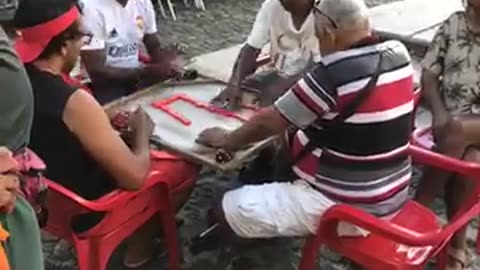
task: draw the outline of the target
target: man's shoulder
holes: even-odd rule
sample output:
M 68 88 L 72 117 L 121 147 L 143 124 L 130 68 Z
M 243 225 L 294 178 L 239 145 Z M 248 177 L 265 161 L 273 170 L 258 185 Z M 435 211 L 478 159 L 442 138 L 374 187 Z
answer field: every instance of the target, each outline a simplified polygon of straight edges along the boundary
M 321 61 L 325 66 L 329 66 L 334 65 L 340 62 L 353 64 L 358 63 L 357 59 L 359 58 L 368 57 L 377 58 L 373 56 L 381 52 L 390 56 L 391 57 L 397 57 L 406 58 L 410 60 L 409 52 L 405 45 L 399 41 L 395 40 L 391 40 L 383 42 L 351 49 L 334 53 L 334 54 L 323 57 Z
M 129 2 L 126 8 L 129 12 L 131 14 L 135 14 L 135 16 L 146 16 L 151 13 L 155 13 L 154 7 L 152 1 L 150 0 L 129 0 Z
M 409 57 L 409 53 L 407 47 L 401 42 L 397 40 L 391 40 L 383 42 L 377 45 L 377 48 L 379 52 L 387 52 L 385 51 L 392 52 L 396 55 L 407 56 Z
M 260 8 L 260 11 L 264 13 L 277 13 L 280 11 L 285 11 L 284 7 L 283 6 L 280 1 L 281 0 L 265 0 L 262 4 Z
M 113 8 L 111 4 L 111 0 L 81 0 L 80 3 L 81 6 L 84 14 L 82 15 L 86 16 L 85 15 L 93 12 L 94 13 L 103 13 L 107 12 Z

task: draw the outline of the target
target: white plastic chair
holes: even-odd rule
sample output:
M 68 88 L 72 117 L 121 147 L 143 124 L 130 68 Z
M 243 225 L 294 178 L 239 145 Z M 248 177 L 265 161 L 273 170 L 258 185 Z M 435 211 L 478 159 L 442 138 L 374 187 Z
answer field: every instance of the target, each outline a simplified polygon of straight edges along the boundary
M 171 0 L 164 0 L 167 2 L 167 6 L 171 15 L 173 20 L 175 21 L 177 20 L 174 8 L 172 3 Z M 160 11 L 163 18 L 167 18 L 167 15 L 164 7 L 163 4 L 162 0 L 157 0 Z
M 171 0 L 165 0 L 168 8 L 173 20 L 176 21 L 177 19 L 173 4 Z M 204 11 L 206 10 L 206 8 L 203 0 L 194 0 L 194 4 L 197 9 L 200 9 Z M 160 10 L 162 17 L 167 18 L 167 16 L 162 0 L 157 0 Z M 189 7 L 190 5 L 188 1 L 189 0 L 183 0 L 184 3 L 186 7 Z
M 194 0 L 194 4 L 197 9 L 200 9 L 204 11 L 206 10 L 205 4 L 204 4 L 203 0 Z M 184 0 L 184 2 L 185 6 L 189 7 L 190 5 L 188 1 L 189 0 Z

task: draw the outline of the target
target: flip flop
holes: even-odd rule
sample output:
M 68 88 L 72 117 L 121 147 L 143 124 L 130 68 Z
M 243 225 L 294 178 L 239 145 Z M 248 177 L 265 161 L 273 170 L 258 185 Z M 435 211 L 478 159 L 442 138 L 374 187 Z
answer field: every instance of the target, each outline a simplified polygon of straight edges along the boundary
M 468 248 L 464 250 L 449 248 L 448 252 L 447 253 L 449 262 L 451 260 L 453 260 L 456 264 L 458 266 L 451 266 L 447 264 L 445 270 L 459 270 L 466 269 L 474 262 L 475 258 L 471 251 Z

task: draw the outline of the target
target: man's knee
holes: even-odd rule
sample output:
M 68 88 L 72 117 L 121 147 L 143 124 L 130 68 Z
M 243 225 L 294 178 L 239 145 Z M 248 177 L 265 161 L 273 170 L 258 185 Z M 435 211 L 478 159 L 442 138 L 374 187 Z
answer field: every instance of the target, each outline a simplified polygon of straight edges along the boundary
M 445 126 L 441 132 L 441 137 L 437 143 L 439 144 L 440 148 L 448 150 L 451 149 L 462 149 L 466 147 L 467 143 L 462 121 L 460 120 L 454 120 L 449 123 Z
M 480 149 L 474 148 L 475 147 L 471 147 L 467 149 L 464 156 L 464 160 L 474 162 L 480 163 Z
M 225 212 L 222 206 L 222 200 L 219 200 L 214 206 L 214 207 L 209 210 L 208 215 L 209 223 L 212 224 L 218 224 L 219 226 L 218 228 L 225 237 L 233 237 L 235 234 L 231 227 L 229 225 L 227 221 Z

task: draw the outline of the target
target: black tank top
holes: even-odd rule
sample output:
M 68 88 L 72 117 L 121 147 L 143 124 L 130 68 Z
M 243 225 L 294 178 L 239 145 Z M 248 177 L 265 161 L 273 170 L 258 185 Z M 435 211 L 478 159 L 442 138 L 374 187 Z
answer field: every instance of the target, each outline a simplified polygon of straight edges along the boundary
M 68 85 L 61 77 L 47 72 L 41 71 L 32 65 L 27 65 L 26 68 L 33 89 L 34 99 L 34 119 L 32 128 L 30 146 L 43 160 L 47 165 L 47 171 L 46 176 L 53 181 L 57 182 L 62 185 L 87 199 L 96 199 L 109 192 L 115 188 L 115 184 L 107 172 L 103 170 L 87 151 L 83 147 L 81 143 L 63 121 L 63 112 L 68 101 L 72 94 L 79 90 Z M 95 136 L 95 131 L 92 130 L 92 136 Z

